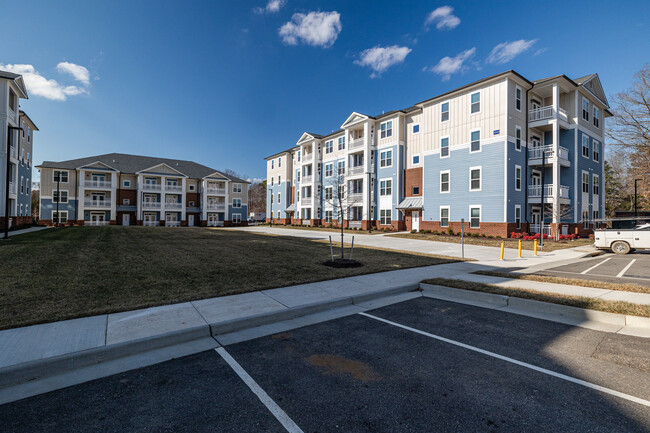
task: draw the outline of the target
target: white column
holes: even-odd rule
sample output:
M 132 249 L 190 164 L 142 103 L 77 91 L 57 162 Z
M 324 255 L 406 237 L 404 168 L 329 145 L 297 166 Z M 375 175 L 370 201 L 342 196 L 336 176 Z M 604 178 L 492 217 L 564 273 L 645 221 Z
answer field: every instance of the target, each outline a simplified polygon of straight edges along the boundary
M 231 219 L 230 214 L 230 191 L 231 185 L 229 181 L 225 181 L 225 214 L 224 219 L 225 221 L 229 221 Z
M 202 221 L 207 221 L 207 199 L 206 194 L 207 186 L 207 182 L 204 178 L 200 183 L 202 189 L 201 192 L 201 206 L 202 218 L 201 216 Z
M 371 154 L 372 142 L 370 134 L 370 121 L 366 121 L 364 124 L 364 136 L 363 138 L 364 142 L 363 146 L 364 152 L 364 172 L 362 208 L 362 220 L 371 220 L 372 216 L 370 212 L 372 202 L 369 196 L 373 193 L 369 190 L 371 187 L 372 171 L 371 160 Z
M 117 172 L 113 172 L 111 175 L 111 208 L 110 213 L 109 220 L 117 220 L 116 208 L 117 204 Z
M 186 219 L 186 187 L 187 187 L 186 183 L 187 179 L 186 178 L 182 178 L 182 194 L 181 221 L 185 221 Z
M 136 197 L 137 204 L 136 223 L 137 225 L 137 220 L 142 220 L 144 219 L 142 213 L 142 201 L 143 177 L 142 175 L 138 175 L 137 180 L 136 191 L 137 189 L 137 199 Z
M 77 219 L 84 220 L 84 216 L 85 210 L 84 206 L 85 194 L 85 188 L 84 184 L 85 178 L 85 174 L 84 170 L 77 170 L 76 172 L 78 187 L 77 195 L 78 205 L 78 212 Z

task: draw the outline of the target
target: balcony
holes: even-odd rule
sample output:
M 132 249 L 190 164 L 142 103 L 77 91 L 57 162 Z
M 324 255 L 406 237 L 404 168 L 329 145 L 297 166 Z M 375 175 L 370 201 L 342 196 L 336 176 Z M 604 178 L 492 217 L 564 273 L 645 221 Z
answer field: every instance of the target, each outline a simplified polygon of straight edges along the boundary
M 360 149 L 358 148 L 363 148 L 364 144 L 364 138 L 362 137 L 360 138 L 359 138 L 350 142 L 349 146 L 349 150 Z
M 552 164 L 555 157 L 555 145 L 548 145 L 529 148 L 528 153 L 529 165 L 542 165 L 542 158 L 545 153 L 546 160 L 546 164 Z M 570 167 L 569 154 L 569 150 L 559 145 L 557 155 L 559 157 L 559 161 L 562 166 Z
M 533 123 L 538 122 L 550 120 L 556 118 L 565 122 L 568 122 L 568 115 L 567 111 L 562 108 L 560 108 L 556 111 L 553 106 L 546 106 L 540 108 L 529 110 L 529 122 Z M 531 125 L 532 128 L 536 125 Z
M 303 182 L 301 183 L 312 183 L 313 179 L 313 176 L 311 175 L 307 176 L 303 176 L 301 181 Z
M 206 194 L 219 195 L 225 195 L 226 191 L 226 189 L 225 188 L 215 187 L 207 187 L 206 190 Z
M 182 192 L 182 186 L 180 185 L 169 185 L 169 184 L 165 186 L 165 191 L 170 192 Z
M 17 147 L 12 145 L 11 147 L 10 145 L 10 157 L 16 159 L 18 159 L 18 152 Z
M 347 197 L 348 201 L 348 203 L 361 202 L 363 199 L 363 192 L 350 192 Z
M 146 191 L 161 191 L 161 185 L 156 183 L 143 183 L 145 184 L 141 184 L 141 190 Z
M 161 202 L 155 201 L 148 201 L 146 200 L 142 202 L 142 208 L 145 209 L 160 209 L 161 207 Z
M 109 181 L 94 181 L 90 180 L 92 181 L 85 181 L 83 182 L 83 186 L 84 188 L 97 189 L 108 189 L 112 188 L 112 183 Z
M 9 182 L 9 193 L 12 194 L 16 194 L 16 184 L 13 182 Z
M 181 225 L 180 221 L 168 220 L 166 221 L 165 222 L 165 226 L 170 227 L 180 227 Z
M 223 227 L 224 225 L 224 221 L 211 221 L 209 220 L 207 224 L 208 227 Z
M 102 220 L 93 220 L 89 221 L 84 221 L 84 225 L 91 226 L 108 226 L 110 223 L 110 221 Z
M 146 220 L 144 221 L 143 222 L 143 226 L 147 226 L 152 227 L 161 225 L 159 221 Z
M 84 200 L 84 206 L 86 207 L 101 208 L 110 208 L 111 204 L 111 202 L 110 198 L 106 199 L 99 199 Z
M 303 164 L 307 163 L 311 163 L 313 161 L 314 157 L 313 158 L 314 154 L 312 153 L 306 153 L 302 155 L 302 162 Z
M 225 203 L 209 203 L 206 205 L 206 209 L 209 211 L 225 211 L 226 205 L 225 207 Z
M 311 206 L 313 202 L 313 197 L 302 197 L 302 198 L 300 201 L 301 205 L 304 206 Z
M 347 176 L 349 176 L 362 175 L 364 172 L 364 166 L 362 165 L 358 165 L 360 166 L 350 166 L 347 170 Z
M 569 194 L 570 190 L 568 186 L 560 185 L 559 193 L 559 197 L 555 197 L 556 192 L 553 184 L 548 184 L 544 186 L 538 185 L 530 185 L 528 188 L 528 194 L 529 198 L 541 198 L 543 192 L 545 200 L 549 198 L 556 199 L 554 198 L 564 199 L 568 200 L 570 198 Z
M 182 209 L 183 205 L 182 203 L 174 202 L 165 202 L 165 208 L 168 209 Z

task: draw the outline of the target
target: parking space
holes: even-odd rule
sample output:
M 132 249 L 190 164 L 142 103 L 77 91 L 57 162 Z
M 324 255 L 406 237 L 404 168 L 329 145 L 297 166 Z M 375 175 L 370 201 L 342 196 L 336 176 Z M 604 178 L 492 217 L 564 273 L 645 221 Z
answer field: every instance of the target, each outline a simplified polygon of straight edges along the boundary
M 574 278 L 617 283 L 629 283 L 650 286 L 650 252 L 638 251 L 634 254 L 622 255 L 618 255 L 611 253 L 604 254 L 595 258 L 584 259 L 570 264 L 564 265 L 538 272 L 535 274 L 570 278 Z
M 527 431 L 648 431 L 650 424 L 650 340 L 595 331 L 477 307 L 426 298 L 419 298 L 386 307 L 241 343 L 0 406 L 0 423 L 5 431 L 187 431 L 254 432 L 259 431 L 332 432 Z

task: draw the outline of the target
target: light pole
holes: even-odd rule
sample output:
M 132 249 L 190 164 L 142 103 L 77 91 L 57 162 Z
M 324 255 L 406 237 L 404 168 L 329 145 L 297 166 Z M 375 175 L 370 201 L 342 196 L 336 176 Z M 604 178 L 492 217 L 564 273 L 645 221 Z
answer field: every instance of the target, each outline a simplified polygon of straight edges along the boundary
M 21 127 L 15 127 L 8 124 L 7 135 L 6 164 L 6 177 L 5 200 L 5 207 L 4 230 L 4 234 L 3 239 L 6 240 L 8 239 L 9 219 L 9 203 L 10 170 L 11 169 L 10 154 L 11 143 L 12 133 L 13 130 L 19 130 L 23 131 Z

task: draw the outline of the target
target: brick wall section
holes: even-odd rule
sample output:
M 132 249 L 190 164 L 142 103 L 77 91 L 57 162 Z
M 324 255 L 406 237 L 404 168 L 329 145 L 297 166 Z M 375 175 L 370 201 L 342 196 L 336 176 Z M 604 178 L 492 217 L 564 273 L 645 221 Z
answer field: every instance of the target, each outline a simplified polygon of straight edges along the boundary
M 123 205 L 124 201 L 124 199 L 128 199 L 130 201 L 130 205 L 134 206 L 135 205 L 137 204 L 137 190 L 119 189 L 117 191 L 118 205 Z
M 290 204 L 294 204 L 295 200 L 295 186 L 292 186 L 291 189 L 291 195 Z
M 423 175 L 423 171 L 422 167 L 409 169 L 404 170 L 404 197 L 422 196 Z M 412 194 L 412 186 L 419 186 L 419 194 Z
M 190 192 L 186 193 L 186 206 L 190 206 L 188 202 L 193 201 L 194 203 L 194 207 L 198 207 L 199 205 L 199 194 L 197 193 L 188 193 Z

